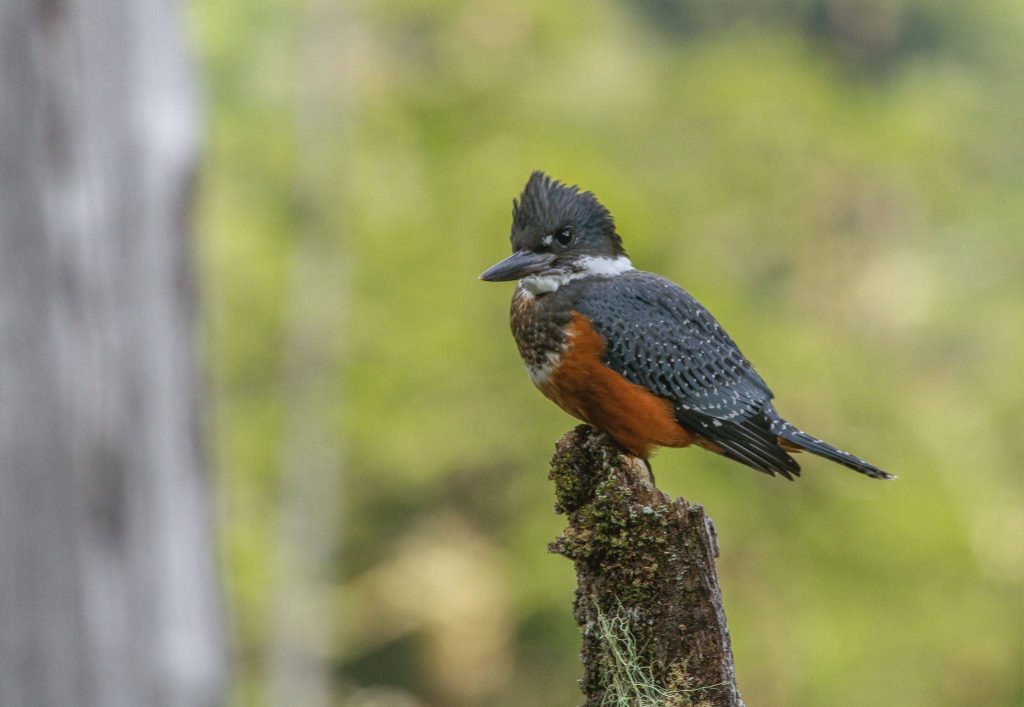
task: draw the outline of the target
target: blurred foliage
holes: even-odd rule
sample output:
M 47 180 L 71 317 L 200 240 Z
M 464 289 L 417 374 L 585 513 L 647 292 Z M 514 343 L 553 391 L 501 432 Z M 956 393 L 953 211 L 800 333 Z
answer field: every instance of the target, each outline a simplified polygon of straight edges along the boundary
M 554 440 L 574 423 L 532 389 L 515 352 L 506 320 L 511 287 L 479 283 L 475 275 L 507 253 L 510 205 L 533 168 L 594 190 L 614 213 L 635 264 L 676 279 L 715 312 L 772 385 L 781 411 L 802 426 L 901 475 L 893 484 L 874 483 L 816 458 L 804 458 L 805 478 L 795 483 L 768 478 L 699 450 L 665 450 L 653 463 L 663 490 L 705 504 L 720 531 L 722 581 L 742 691 L 750 705 L 1021 705 L 1021 609 L 1024 433 L 1024 10 L 1018 0 L 826 0 L 440 1 L 227 0 L 192 5 L 191 18 L 208 92 L 211 122 L 199 217 L 225 576 L 236 629 L 238 704 L 263 704 L 276 572 L 276 521 L 282 506 L 282 435 L 295 404 L 286 396 L 290 317 L 298 310 L 334 354 L 323 364 L 341 379 L 327 423 L 344 453 L 332 597 L 330 669 L 338 705 L 568 705 L 577 702 L 578 636 L 571 615 L 573 568 L 544 549 L 560 528 L 545 471 Z M 339 284 L 292 308 L 303 243 L 311 264 Z

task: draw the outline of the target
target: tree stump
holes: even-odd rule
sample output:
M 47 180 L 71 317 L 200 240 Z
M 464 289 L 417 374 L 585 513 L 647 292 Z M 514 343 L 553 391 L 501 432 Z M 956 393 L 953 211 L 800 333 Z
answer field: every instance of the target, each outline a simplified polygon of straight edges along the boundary
M 650 705 L 743 707 L 737 687 L 730 643 L 715 566 L 718 549 L 714 527 L 701 506 L 673 499 L 658 491 L 645 461 L 623 452 L 603 434 L 583 424 L 565 435 L 557 444 L 549 477 L 555 482 L 556 512 L 566 514 L 570 524 L 548 549 L 574 561 L 578 583 L 573 613 L 583 635 L 581 658 L 585 672 L 580 684 L 587 705 Z

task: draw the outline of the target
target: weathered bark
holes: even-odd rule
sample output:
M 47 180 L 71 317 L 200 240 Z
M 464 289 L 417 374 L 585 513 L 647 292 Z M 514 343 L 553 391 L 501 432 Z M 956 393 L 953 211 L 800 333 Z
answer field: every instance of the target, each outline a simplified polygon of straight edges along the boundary
M 171 0 L 8 0 L 0 4 L 0 704 L 13 706 L 202 706 L 222 701 L 225 659 L 204 462 L 187 227 L 192 181 L 198 152 L 196 106 L 177 4 Z
M 692 506 L 682 499 L 672 500 L 656 489 L 645 462 L 622 451 L 593 429 L 582 425 L 560 439 L 549 476 L 555 483 L 556 511 L 568 515 L 569 527 L 549 546 L 552 551 L 574 561 L 578 582 L 573 614 L 583 633 L 584 676 L 580 684 L 588 705 L 702 705 L 741 707 L 727 627 L 715 567 L 718 550 L 714 527 L 700 506 Z

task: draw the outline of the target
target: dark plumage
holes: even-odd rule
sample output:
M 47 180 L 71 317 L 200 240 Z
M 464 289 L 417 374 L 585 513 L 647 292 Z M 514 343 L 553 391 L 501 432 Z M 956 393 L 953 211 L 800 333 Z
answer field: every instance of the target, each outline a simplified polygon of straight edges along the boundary
M 784 476 L 799 475 L 800 467 L 779 443 L 779 436 L 800 448 L 819 454 L 870 476 L 884 478 L 887 474 L 870 464 L 803 433 L 782 419 L 772 405 L 773 393 L 714 317 L 684 289 L 655 274 L 636 271 L 609 278 L 597 278 L 579 294 L 574 308 L 587 316 L 607 343 L 604 363 L 630 380 L 673 402 L 677 420 L 685 427 L 721 447 L 726 456 L 768 473 L 778 472 Z
M 652 445 L 686 446 L 692 442 L 768 474 L 799 476 L 800 467 L 788 452 L 806 450 L 877 479 L 892 478 L 885 471 L 801 431 L 780 417 L 772 403 L 773 393 L 713 316 L 685 290 L 660 276 L 631 268 L 610 214 L 591 193 L 568 187 L 535 171 L 514 208 L 512 234 L 513 255 L 480 276 L 489 280 L 520 279 L 513 303 L 512 329 L 532 379 L 541 391 L 573 415 L 604 429 L 625 447 L 644 457 Z
M 559 232 L 566 227 L 574 227 L 577 237 L 575 248 L 576 252 L 600 255 L 616 256 L 625 254 L 611 214 L 590 191 L 581 192 L 577 186 L 569 186 L 552 179 L 540 171 L 533 171 L 519 199 L 513 201 L 513 221 L 511 239 L 514 250 L 539 248 L 545 236 Z

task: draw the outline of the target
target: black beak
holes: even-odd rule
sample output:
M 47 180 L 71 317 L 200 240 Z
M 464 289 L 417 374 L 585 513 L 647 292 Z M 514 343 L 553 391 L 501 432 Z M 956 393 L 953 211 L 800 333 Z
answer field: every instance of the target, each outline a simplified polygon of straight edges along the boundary
M 520 250 L 491 267 L 479 276 L 481 280 L 494 282 L 515 280 L 544 271 L 552 263 L 556 256 L 549 253 L 535 253 L 524 250 Z

